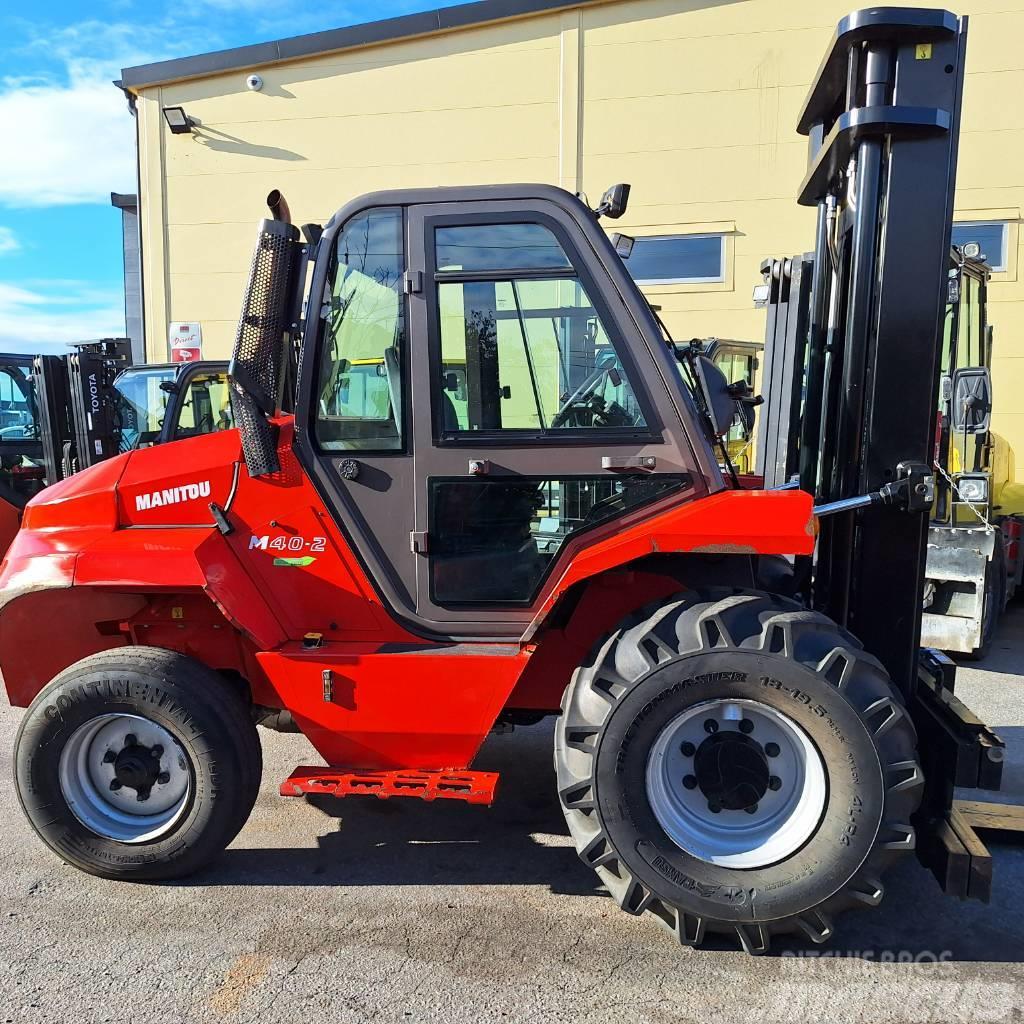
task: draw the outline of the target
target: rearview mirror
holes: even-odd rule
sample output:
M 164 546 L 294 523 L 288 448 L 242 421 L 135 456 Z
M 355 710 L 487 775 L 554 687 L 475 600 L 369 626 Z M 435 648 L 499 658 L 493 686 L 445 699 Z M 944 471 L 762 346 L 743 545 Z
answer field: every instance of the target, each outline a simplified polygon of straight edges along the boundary
M 969 434 L 980 434 L 989 431 L 992 402 L 991 377 L 989 367 L 965 367 L 955 371 L 952 380 L 952 426 L 954 431 Z
M 596 211 L 598 217 L 604 216 L 610 219 L 619 219 L 626 211 L 631 186 L 625 182 L 614 185 L 605 192 Z
M 739 404 L 725 375 L 711 359 L 704 355 L 698 355 L 692 360 L 697 380 L 702 392 L 715 436 L 722 437 L 730 430 L 740 410 Z

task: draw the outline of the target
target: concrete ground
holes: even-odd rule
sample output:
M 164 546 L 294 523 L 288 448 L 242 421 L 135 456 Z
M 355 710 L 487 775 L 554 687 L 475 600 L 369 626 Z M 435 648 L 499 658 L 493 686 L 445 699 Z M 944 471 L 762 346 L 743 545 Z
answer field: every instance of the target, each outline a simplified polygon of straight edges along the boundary
M 186 884 L 134 885 L 97 880 L 69 868 L 44 849 L 21 815 L 10 780 L 12 741 L 21 712 L 0 707 L 0 818 L 6 838 L 0 858 L 0 1024 L 47 1022 L 246 1022 L 579 1021 L 843 1022 L 1024 1021 L 1024 848 L 996 847 L 996 887 L 991 905 L 959 904 L 944 897 L 913 858 L 888 878 L 888 894 L 880 909 L 843 918 L 832 946 L 808 951 L 794 943 L 756 960 L 729 948 L 694 951 L 679 947 L 649 921 L 634 919 L 616 910 L 572 852 L 554 793 L 548 725 L 491 739 L 482 766 L 502 770 L 503 785 L 495 808 L 364 800 L 309 802 L 279 798 L 275 788 L 295 764 L 311 760 L 301 737 L 263 733 L 266 779 L 252 819 L 217 866 Z M 1005 799 L 1024 802 L 1024 607 L 1017 605 L 1006 619 L 988 661 L 961 669 L 958 693 L 1008 741 Z

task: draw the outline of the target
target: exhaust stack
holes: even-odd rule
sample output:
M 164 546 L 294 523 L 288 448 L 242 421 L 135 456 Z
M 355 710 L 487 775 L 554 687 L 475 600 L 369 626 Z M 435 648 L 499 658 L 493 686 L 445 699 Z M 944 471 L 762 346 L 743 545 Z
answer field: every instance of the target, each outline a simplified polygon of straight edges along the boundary
M 301 246 L 298 229 L 290 223 L 290 210 L 281 192 L 275 189 L 268 194 L 267 202 L 272 218 L 260 222 L 229 370 L 233 414 L 239 429 L 246 465 L 251 477 L 279 472 L 275 430 L 269 419 L 280 411 L 286 341 L 291 331 L 291 311 L 294 285 Z
M 286 201 L 281 191 L 277 189 L 273 189 L 268 195 L 266 201 L 268 207 L 271 213 L 273 220 L 287 224 L 291 224 L 290 210 Z

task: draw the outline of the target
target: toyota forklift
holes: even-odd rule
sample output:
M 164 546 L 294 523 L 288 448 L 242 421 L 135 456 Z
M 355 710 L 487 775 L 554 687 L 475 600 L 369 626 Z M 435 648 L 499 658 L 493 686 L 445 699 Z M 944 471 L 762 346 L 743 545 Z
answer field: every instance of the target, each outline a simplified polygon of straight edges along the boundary
M 0 574 L 0 666 L 12 705 L 27 707 L 15 744 L 16 791 L 37 834 L 65 862 L 107 879 L 175 879 L 202 869 L 238 834 L 254 805 L 263 769 L 257 725 L 301 730 L 317 754 L 281 782 L 281 794 L 493 802 L 499 777 L 473 765 L 489 732 L 555 714 L 555 784 L 576 851 L 626 913 L 650 917 L 686 945 L 723 935 L 758 954 L 779 934 L 826 942 L 840 913 L 881 903 L 890 866 L 916 849 L 949 894 L 987 899 L 992 865 L 976 830 L 993 821 L 1015 827 L 1012 809 L 953 801 L 953 786 L 998 787 L 1003 744 L 954 697 L 954 666 L 919 645 L 939 367 L 936 340 L 945 294 L 967 22 L 943 11 L 874 7 L 841 21 L 797 124 L 810 141 L 810 163 L 798 200 L 819 212 L 801 397 L 800 486 L 745 490 L 719 465 L 734 418 L 748 401 L 699 349 L 669 339 L 599 223 L 623 214 L 627 188 L 610 188 L 597 208 L 551 185 L 505 185 L 390 191 L 353 198 L 324 226 L 293 227 L 277 192 L 259 229 L 230 371 L 235 428 L 128 452 L 62 481 L 33 499 Z M 293 414 L 281 414 L 291 360 L 297 371 Z

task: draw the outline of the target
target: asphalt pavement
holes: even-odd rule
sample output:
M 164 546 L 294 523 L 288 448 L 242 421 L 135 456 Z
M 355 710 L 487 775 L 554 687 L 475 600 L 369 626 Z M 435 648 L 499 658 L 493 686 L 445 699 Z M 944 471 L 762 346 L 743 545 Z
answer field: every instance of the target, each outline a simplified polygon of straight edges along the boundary
M 549 723 L 488 740 L 480 766 L 503 772 L 498 800 L 491 810 L 445 802 L 283 799 L 276 788 L 295 765 L 313 760 L 303 737 L 261 732 L 266 763 L 263 787 L 252 818 L 216 866 L 184 884 L 136 885 L 93 879 L 63 864 L 37 841 L 19 810 L 12 783 L 11 750 L 20 710 L 0 706 L 0 811 L 4 840 L 0 863 L 0 1024 L 242 1022 L 572 1021 L 577 1022 L 840 1022 L 1024 1021 L 1024 847 L 995 846 L 995 886 L 991 905 L 950 901 L 913 858 L 887 878 L 887 897 L 879 909 L 841 917 L 834 943 L 824 948 L 781 943 L 766 957 L 751 958 L 729 947 L 694 950 L 679 947 L 651 922 L 619 912 L 573 853 L 555 796 Z M 1007 615 L 989 659 L 960 669 L 958 694 L 1006 739 L 1008 752 L 1003 799 L 1024 804 L 1024 605 Z

